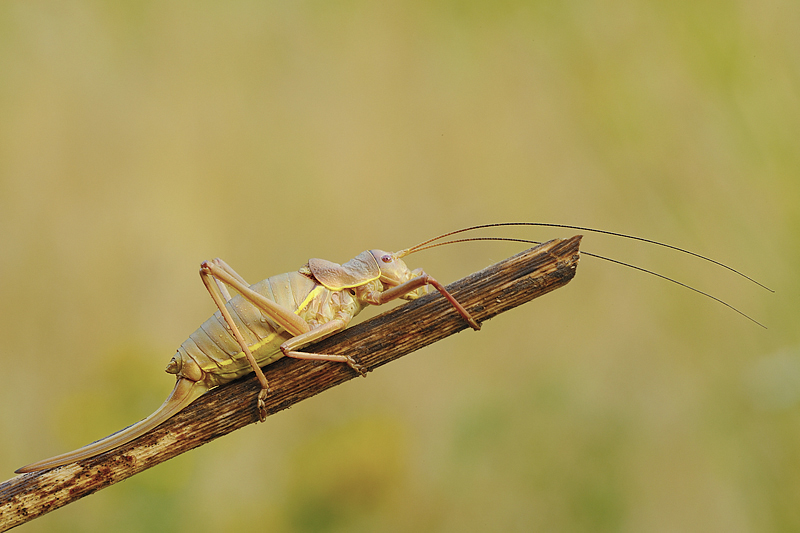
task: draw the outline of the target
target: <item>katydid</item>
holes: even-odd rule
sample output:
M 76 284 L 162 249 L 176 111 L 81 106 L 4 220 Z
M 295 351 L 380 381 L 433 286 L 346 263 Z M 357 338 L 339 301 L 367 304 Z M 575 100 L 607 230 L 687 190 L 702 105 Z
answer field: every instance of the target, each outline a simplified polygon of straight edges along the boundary
M 544 226 L 607 234 L 653 244 L 691 255 L 730 270 L 769 290 L 758 282 L 721 263 L 690 251 L 651 240 L 618 233 L 571 225 L 523 222 L 480 225 L 450 232 L 397 252 L 369 250 L 340 265 L 323 259 L 313 259 L 296 271 L 274 276 L 251 285 L 221 259 L 201 263 L 200 275 L 218 310 L 179 347 L 165 370 L 177 378 L 174 389 L 159 409 L 140 422 L 80 449 L 27 465 L 15 471 L 21 473 L 53 468 L 98 455 L 127 443 L 155 428 L 211 389 L 255 371 L 261 387 L 256 406 L 262 422 L 266 416 L 264 400 L 271 390 L 261 368 L 283 357 L 340 362 L 348 365 L 363 377 L 369 371 L 349 356 L 305 352 L 303 348 L 346 328 L 353 317 L 368 305 L 381 305 L 397 298 L 412 300 L 422 296 L 432 287 L 439 291 L 473 329 L 479 330 L 480 326 L 466 309 L 435 279 L 420 269 L 411 270 L 401 258 L 416 252 L 446 244 L 482 240 L 496 240 L 539 244 L 535 241 L 502 237 L 473 237 L 441 241 L 448 237 L 477 229 L 508 226 Z M 760 325 L 755 320 L 718 298 L 660 274 L 632 265 L 586 252 L 581 252 L 652 274 L 700 293 L 721 303 Z M 232 298 L 229 288 L 236 292 Z

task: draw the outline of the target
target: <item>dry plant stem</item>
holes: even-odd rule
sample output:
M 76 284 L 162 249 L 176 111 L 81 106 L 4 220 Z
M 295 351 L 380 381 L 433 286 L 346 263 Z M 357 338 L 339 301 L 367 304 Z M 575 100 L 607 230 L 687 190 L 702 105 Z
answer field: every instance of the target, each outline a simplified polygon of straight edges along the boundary
M 257 379 L 252 375 L 211 391 L 151 432 L 110 452 L 59 468 L 20 475 L 0 484 L 0 531 L 4 531 L 74 501 L 258 420 L 256 397 L 260 389 Z M 575 273 L 579 257 L 580 235 L 572 238 L 553 240 L 512 257 L 449 285 L 447 289 L 480 322 L 569 283 Z M 317 353 L 351 355 L 366 368 L 371 370 L 469 327 L 447 300 L 437 293 L 432 293 L 353 327 L 308 348 Z M 300 401 L 358 376 L 349 366 L 333 362 L 304 361 L 284 358 L 264 368 L 273 391 L 265 400 L 269 415 L 283 410 Z M 487 364 L 502 364 L 496 360 L 487 360 Z M 425 365 L 420 363 L 419 372 L 425 372 Z

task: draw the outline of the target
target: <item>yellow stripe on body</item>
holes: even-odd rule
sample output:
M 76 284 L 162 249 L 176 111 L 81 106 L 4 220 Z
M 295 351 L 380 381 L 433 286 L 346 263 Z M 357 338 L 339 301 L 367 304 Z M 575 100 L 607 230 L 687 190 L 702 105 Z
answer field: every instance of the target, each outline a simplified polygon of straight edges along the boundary
M 226 360 L 214 363 L 214 365 L 209 365 L 200 368 L 206 372 L 210 372 L 216 369 L 232 364 L 239 359 L 245 359 L 246 357 L 243 351 L 241 351 Z M 300 305 L 294 312 L 297 316 L 312 300 L 316 296 L 326 288 L 321 285 L 317 285 L 308 295 Z M 266 337 L 249 347 L 251 353 L 257 351 L 258 349 L 272 341 L 278 334 L 277 332 L 273 332 Z
M 311 301 L 314 298 L 321 292 L 326 288 L 322 285 L 318 285 L 310 291 L 308 295 L 305 299 L 299 306 L 295 312 L 295 314 L 299 314 Z

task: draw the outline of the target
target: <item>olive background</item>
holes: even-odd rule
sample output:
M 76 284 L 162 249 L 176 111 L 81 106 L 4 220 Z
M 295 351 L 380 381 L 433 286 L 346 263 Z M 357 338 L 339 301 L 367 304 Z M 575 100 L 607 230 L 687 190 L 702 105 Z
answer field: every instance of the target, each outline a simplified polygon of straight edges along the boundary
M 726 262 L 777 290 L 772 294 L 707 262 L 640 243 L 586 233 L 582 249 L 652 269 L 720 297 L 769 326 L 765 330 L 707 298 L 633 270 L 583 256 L 575 279 L 564 288 L 390 365 L 20 527 L 24 532 L 99 531 L 455 532 L 462 531 L 666 532 L 786 532 L 800 530 L 800 119 L 800 5 L 791 0 L 400 2 L 113 1 L 31 2 L 0 2 L 0 464 L 6 480 L 23 464 L 76 448 L 141 419 L 162 404 L 174 381 L 162 371 L 179 344 L 215 310 L 196 272 L 201 261 L 220 256 L 251 282 L 298 268 L 311 256 L 342 262 L 369 248 L 398 250 L 448 230 L 489 222 L 532 221 L 579 224 L 661 240 Z M 513 244 L 481 243 L 440 248 L 408 257 L 408 262 L 447 283 L 521 250 Z M 531 228 L 484 233 L 540 240 L 574 235 L 575 231 Z

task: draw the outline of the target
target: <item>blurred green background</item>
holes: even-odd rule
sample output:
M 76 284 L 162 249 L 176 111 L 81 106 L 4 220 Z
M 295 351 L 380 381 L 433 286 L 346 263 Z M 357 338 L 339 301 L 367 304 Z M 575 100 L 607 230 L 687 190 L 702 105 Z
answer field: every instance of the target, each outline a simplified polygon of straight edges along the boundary
M 621 2 L 612 0 L 513 2 L 27 2 L 0 2 L 0 380 L 0 469 L 6 477 L 23 464 L 84 445 L 150 414 L 173 387 L 163 368 L 181 342 L 214 310 L 196 272 L 201 260 L 222 256 L 251 282 L 299 267 L 311 256 L 342 262 L 369 248 L 400 249 L 445 231 L 480 223 L 521 220 L 582 224 L 661 240 L 723 260 L 778 290 L 767 292 L 710 264 L 636 243 L 587 234 L 582 248 L 650 268 L 715 294 L 770 326 L 766 331 L 707 299 L 655 278 L 586 257 L 569 286 L 486 323 L 480 333 L 464 332 L 370 374 L 21 527 L 19 531 L 267 531 L 290 532 L 621 531 L 784 532 L 800 530 L 800 5 L 794 0 Z M 408 260 L 447 283 L 522 249 L 514 245 L 478 244 L 423 252 Z M 534 229 L 501 234 L 543 240 L 576 232 Z

